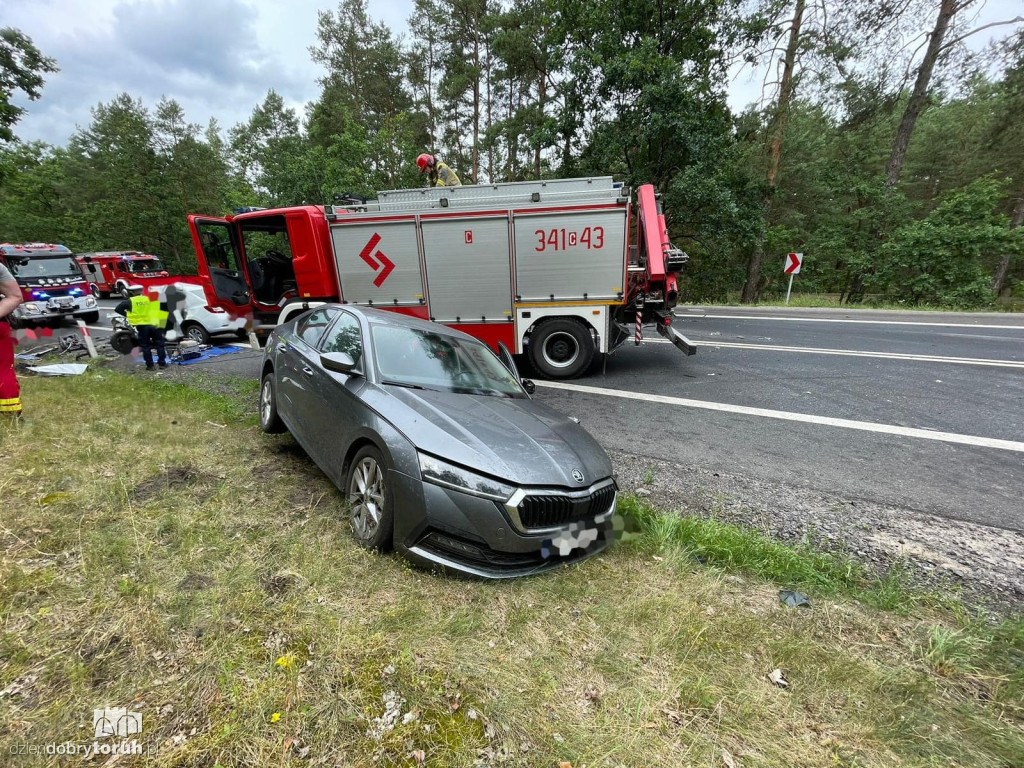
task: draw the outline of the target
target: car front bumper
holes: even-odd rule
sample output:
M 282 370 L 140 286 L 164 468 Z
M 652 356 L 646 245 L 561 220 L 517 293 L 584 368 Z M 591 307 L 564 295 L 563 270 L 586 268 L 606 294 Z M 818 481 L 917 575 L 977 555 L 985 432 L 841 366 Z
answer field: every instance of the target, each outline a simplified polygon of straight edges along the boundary
M 613 493 L 609 505 L 598 514 L 581 517 L 563 526 L 523 531 L 499 503 L 392 471 L 389 480 L 394 497 L 396 549 L 404 556 L 425 566 L 456 574 L 486 578 L 509 578 L 539 573 L 588 558 L 604 550 L 614 538 L 613 517 L 617 500 Z

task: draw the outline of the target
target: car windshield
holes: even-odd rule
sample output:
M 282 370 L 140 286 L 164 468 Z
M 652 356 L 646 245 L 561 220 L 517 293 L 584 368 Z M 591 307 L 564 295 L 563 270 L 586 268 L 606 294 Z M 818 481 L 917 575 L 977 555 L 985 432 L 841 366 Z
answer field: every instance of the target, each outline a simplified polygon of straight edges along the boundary
M 81 278 L 82 274 L 76 262 L 67 256 L 58 256 L 56 257 L 20 259 L 16 257 L 7 260 L 12 272 L 15 276 L 23 279 L 42 278 L 71 277 Z
M 133 260 L 129 262 L 129 271 L 135 273 L 156 271 L 160 271 L 164 269 L 160 261 L 156 259 L 149 259 L 145 260 Z
M 376 366 L 385 384 L 389 384 L 452 392 L 509 397 L 525 396 L 517 380 L 484 344 L 444 334 L 412 328 L 379 324 L 373 324 L 372 329 Z

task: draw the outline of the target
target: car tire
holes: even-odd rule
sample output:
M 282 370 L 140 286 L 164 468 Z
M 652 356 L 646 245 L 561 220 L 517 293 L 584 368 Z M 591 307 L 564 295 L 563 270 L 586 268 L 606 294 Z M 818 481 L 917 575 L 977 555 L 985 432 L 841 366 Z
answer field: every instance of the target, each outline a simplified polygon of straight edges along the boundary
M 259 407 L 259 424 L 263 432 L 270 434 L 278 434 L 284 432 L 286 428 L 279 415 L 276 405 L 276 392 L 273 381 L 274 374 L 271 370 L 264 376 L 261 383 Z
M 588 369 L 594 357 L 595 349 L 590 329 L 577 319 L 561 317 L 542 322 L 530 336 L 528 352 L 531 364 L 540 375 L 550 379 L 568 379 L 577 377 Z
M 347 477 L 346 497 L 349 507 L 353 532 L 358 543 L 365 548 L 381 551 L 389 550 L 392 545 L 394 525 L 394 503 L 388 483 L 388 468 L 380 452 L 375 446 L 368 445 L 361 448 L 351 462 Z
M 94 312 L 88 313 L 79 317 L 87 324 L 93 324 L 98 322 L 100 314 L 98 310 Z
M 211 337 L 204 327 L 193 322 L 184 324 L 182 328 L 183 338 L 190 340 L 206 345 L 210 344 Z
M 122 355 L 130 354 L 132 350 L 138 346 L 138 340 L 130 331 L 124 330 L 118 330 L 113 333 L 110 340 L 111 347 L 117 352 Z

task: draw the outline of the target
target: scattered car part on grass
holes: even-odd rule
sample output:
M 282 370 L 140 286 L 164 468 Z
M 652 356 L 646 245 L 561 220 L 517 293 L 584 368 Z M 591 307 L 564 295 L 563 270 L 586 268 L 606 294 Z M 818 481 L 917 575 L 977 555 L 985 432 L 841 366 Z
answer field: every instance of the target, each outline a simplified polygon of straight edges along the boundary
M 785 590 L 779 591 L 779 598 L 782 603 L 791 608 L 796 607 L 800 607 L 811 608 L 811 603 L 807 596 L 797 591 Z
M 493 578 L 527 575 L 576 561 L 602 551 L 613 538 L 617 488 L 607 454 L 581 426 L 532 398 L 516 373 L 512 357 L 503 346 L 501 360 L 484 344 L 454 329 L 392 312 L 330 303 L 317 307 L 274 329 L 265 350 L 259 402 L 260 425 L 266 433 L 288 430 L 347 498 L 354 535 L 364 547 L 381 550 L 393 548 L 414 561 L 451 572 Z

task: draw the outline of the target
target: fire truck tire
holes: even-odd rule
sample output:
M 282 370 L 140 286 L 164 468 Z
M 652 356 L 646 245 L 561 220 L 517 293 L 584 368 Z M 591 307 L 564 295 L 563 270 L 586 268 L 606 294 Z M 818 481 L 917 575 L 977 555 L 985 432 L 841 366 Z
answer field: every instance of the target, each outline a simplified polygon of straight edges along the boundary
M 262 379 L 259 404 L 259 421 L 262 431 L 269 434 L 275 434 L 284 432 L 286 428 L 279 415 L 276 408 L 276 392 L 273 381 L 274 377 L 273 371 L 269 371 Z
M 182 328 L 184 338 L 192 340 L 204 345 L 210 344 L 211 338 L 208 332 L 200 325 L 196 323 L 185 323 Z
M 595 355 L 593 339 L 589 329 L 581 321 L 571 318 L 559 317 L 543 321 L 531 334 L 529 344 L 529 354 L 530 362 L 540 375 L 550 379 L 568 379 L 577 377 L 588 369 Z
M 88 313 L 80 316 L 80 320 L 81 318 L 87 324 L 93 324 L 98 322 L 100 314 L 98 310 L 94 312 Z
M 123 299 L 130 299 L 131 295 L 127 284 L 121 284 L 117 289 Z

